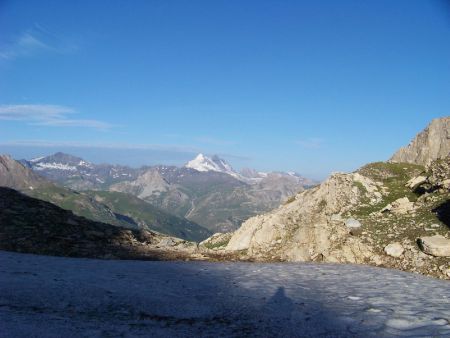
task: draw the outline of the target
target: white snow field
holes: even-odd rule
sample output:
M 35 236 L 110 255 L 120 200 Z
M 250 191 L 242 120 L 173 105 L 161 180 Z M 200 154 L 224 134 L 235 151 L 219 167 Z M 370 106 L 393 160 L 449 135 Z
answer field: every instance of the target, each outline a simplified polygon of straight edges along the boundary
M 450 337 L 450 283 L 404 272 L 358 265 L 308 264 L 282 264 L 126 261 L 62 258 L 23 254 L 0 251 L 0 337 L 246 337 L 384 337 L 395 336 L 418 337 Z

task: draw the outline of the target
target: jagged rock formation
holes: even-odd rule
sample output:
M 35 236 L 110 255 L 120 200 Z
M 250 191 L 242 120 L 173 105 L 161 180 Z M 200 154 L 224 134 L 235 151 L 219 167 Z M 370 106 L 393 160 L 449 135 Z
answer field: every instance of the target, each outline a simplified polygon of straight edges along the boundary
M 450 117 L 441 118 L 432 120 L 428 127 L 416 136 L 409 145 L 398 150 L 389 161 L 396 162 L 402 162 L 426 165 L 432 161 L 447 156 L 450 152 Z
M 29 197 L 12 189 L 0 187 L 0 249 L 21 252 L 61 256 L 82 257 L 136 259 L 173 259 L 191 257 L 195 257 L 196 245 L 193 243 L 162 235 L 155 232 L 144 230 L 130 230 L 103 223 L 93 221 L 75 215 L 70 211 L 62 209 L 50 203 Z

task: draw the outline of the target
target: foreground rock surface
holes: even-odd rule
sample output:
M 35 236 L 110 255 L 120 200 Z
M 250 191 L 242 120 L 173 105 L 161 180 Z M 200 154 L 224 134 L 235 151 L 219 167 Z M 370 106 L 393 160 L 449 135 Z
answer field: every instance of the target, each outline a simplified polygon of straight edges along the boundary
M 283 264 L 180 262 L 113 261 L 42 256 L 0 252 L 0 338 L 43 337 L 217 337 L 221 336 L 232 337 L 393 337 L 442 337 L 450 335 L 450 289 L 447 282 L 398 271 L 364 266 L 325 264 Z

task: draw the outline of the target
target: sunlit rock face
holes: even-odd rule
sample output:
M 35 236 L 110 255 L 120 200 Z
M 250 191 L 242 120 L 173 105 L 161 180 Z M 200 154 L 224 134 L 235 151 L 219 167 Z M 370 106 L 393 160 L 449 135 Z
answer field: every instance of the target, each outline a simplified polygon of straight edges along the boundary
M 433 119 L 426 129 L 421 132 L 413 139 L 409 145 L 401 148 L 392 156 L 391 161 L 396 162 L 402 162 L 426 165 L 432 161 L 447 156 L 450 152 L 450 117 L 443 117 L 445 118 Z

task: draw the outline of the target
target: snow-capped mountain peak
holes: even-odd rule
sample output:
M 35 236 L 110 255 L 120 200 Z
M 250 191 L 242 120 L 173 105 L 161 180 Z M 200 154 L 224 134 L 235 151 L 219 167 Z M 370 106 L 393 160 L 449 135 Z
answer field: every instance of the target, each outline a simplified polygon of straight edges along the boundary
M 184 167 L 189 168 L 202 172 L 206 172 L 211 171 L 223 173 L 228 174 L 234 177 L 238 178 L 240 175 L 234 171 L 232 167 L 224 160 L 215 155 L 211 157 L 205 156 L 204 154 L 200 153 L 192 160 L 188 162 Z
M 44 157 L 38 157 L 33 159 L 29 161 L 31 165 L 34 170 L 54 170 L 73 171 L 77 171 L 80 167 L 89 168 L 93 168 L 91 164 L 78 157 L 59 152 L 52 155 Z

